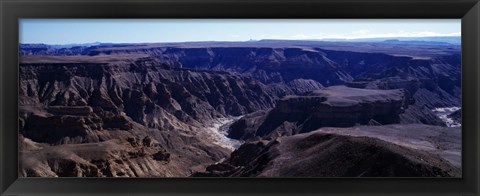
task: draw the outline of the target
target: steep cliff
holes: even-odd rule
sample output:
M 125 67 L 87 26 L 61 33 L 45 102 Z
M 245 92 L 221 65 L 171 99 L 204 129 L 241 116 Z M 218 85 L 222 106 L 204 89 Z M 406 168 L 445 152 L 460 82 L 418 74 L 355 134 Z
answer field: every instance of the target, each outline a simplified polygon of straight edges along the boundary
M 229 150 L 197 137 L 198 133 L 208 126 L 209 121 L 220 117 L 235 116 L 273 107 L 276 99 L 275 94 L 270 92 L 269 87 L 251 78 L 219 72 L 172 69 L 151 59 L 141 59 L 136 61 L 117 64 L 81 63 L 64 63 L 20 64 L 20 133 L 25 139 L 20 143 L 30 143 L 39 146 L 39 150 L 32 151 L 25 148 L 20 155 L 24 163 L 36 162 L 36 165 L 23 164 L 20 174 L 24 176 L 153 176 L 185 176 L 195 170 L 226 157 Z M 138 146 L 131 141 L 139 141 L 149 136 L 156 145 Z M 172 160 L 168 162 L 163 161 L 167 155 Z M 287 93 L 294 91 L 285 86 Z M 103 167 L 116 172 L 104 171 Z M 61 165 L 69 165 L 66 169 Z M 147 164 L 146 168 L 140 165 Z
M 421 91 L 427 91 L 415 96 L 421 99 L 426 96 L 436 96 L 436 99 L 424 99 L 424 103 L 431 109 L 433 105 L 459 106 L 460 98 L 461 69 L 460 50 L 459 46 L 417 45 L 393 45 L 386 43 L 345 43 L 302 41 L 262 41 L 258 42 L 207 42 L 148 44 L 102 44 L 97 46 L 85 47 L 82 51 L 49 48 L 42 45 L 23 46 L 20 53 L 25 55 L 20 58 L 27 61 L 33 56 L 47 55 L 40 59 L 51 58 L 56 55 L 67 59 L 76 60 L 76 56 L 90 57 L 94 59 L 111 57 L 123 59 L 129 56 L 145 56 L 172 68 L 183 68 L 195 70 L 214 70 L 240 74 L 244 76 L 251 76 L 264 84 L 279 83 L 288 83 L 300 79 L 311 79 L 324 86 L 328 86 L 356 82 L 381 80 L 387 78 L 411 78 L 436 85 L 436 88 L 425 88 Z M 37 48 L 48 48 L 50 52 L 44 53 L 31 51 Z M 395 86 L 386 86 L 391 90 Z M 39 58 L 29 61 L 39 61 Z M 410 92 L 413 96 L 416 92 Z
M 267 112 L 258 112 L 244 117 L 232 125 L 229 131 L 229 137 L 237 139 L 250 140 L 256 137 L 270 138 L 285 135 L 291 135 L 308 132 L 323 127 L 331 126 L 336 127 L 347 127 L 362 124 L 391 124 L 400 122 L 400 115 L 409 104 L 408 94 L 406 90 L 375 90 L 352 88 L 341 86 L 332 86 L 324 89 L 313 91 L 303 96 L 288 96 L 278 101 L 275 107 Z

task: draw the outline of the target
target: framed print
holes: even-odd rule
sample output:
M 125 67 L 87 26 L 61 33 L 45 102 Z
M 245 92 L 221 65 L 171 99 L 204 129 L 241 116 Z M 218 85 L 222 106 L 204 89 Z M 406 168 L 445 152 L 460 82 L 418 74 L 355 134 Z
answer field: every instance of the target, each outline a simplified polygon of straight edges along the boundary
M 479 1 L 337 1 L 311 1 L 301 2 L 279 1 L 197 1 L 144 1 L 6 1 L 1 3 L 2 39 L 1 61 L 1 192 L 6 195 L 97 194 L 134 195 L 157 194 L 215 194 L 220 195 L 283 194 L 354 194 L 359 195 L 382 194 L 411 195 L 416 194 L 475 195 L 479 193 L 478 111 L 479 36 Z
M 19 176 L 24 177 L 443 177 L 461 178 L 461 20 L 438 19 L 432 20 L 409 19 L 395 20 L 368 19 L 330 20 L 322 19 L 107 19 L 20 19 L 19 120 Z M 97 40 L 91 44 L 83 39 Z M 64 43 L 82 43 L 68 46 Z

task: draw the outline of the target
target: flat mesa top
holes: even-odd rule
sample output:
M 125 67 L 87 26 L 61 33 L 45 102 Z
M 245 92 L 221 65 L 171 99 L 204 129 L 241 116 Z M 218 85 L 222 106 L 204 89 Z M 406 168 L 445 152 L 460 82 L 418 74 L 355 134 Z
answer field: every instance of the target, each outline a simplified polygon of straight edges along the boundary
M 19 61 L 24 64 L 33 63 L 37 64 L 40 63 L 93 63 L 97 64 L 108 63 L 124 63 L 130 61 L 134 61 L 140 58 L 149 57 L 145 54 L 122 54 L 120 55 L 100 55 L 92 56 L 84 55 L 62 56 L 38 55 L 24 55 L 20 56 Z
M 380 53 L 395 56 L 409 57 L 415 59 L 429 59 L 436 56 L 456 54 L 460 54 L 461 50 L 461 45 L 447 44 L 437 45 L 432 42 L 427 42 L 420 44 L 401 44 L 386 42 L 349 42 L 286 40 L 263 40 L 265 41 L 242 42 L 193 42 L 171 43 L 117 44 L 103 44 L 85 48 L 87 54 L 81 55 L 66 56 L 62 55 L 57 56 L 53 55 L 34 55 L 26 54 L 20 55 L 20 63 L 105 63 L 120 62 L 127 59 L 135 59 L 155 55 L 167 54 L 178 49 L 193 49 L 207 50 L 214 54 L 216 49 L 222 49 L 226 48 L 235 49 L 263 49 L 278 50 L 289 48 L 300 49 L 304 51 L 344 51 L 364 53 Z M 40 47 L 32 44 L 27 44 L 20 47 Z M 152 54 L 145 54 L 149 49 Z
M 316 90 L 306 94 L 306 96 L 296 96 L 298 95 L 287 96 L 282 99 L 284 101 L 295 99 L 303 100 L 306 99 L 311 99 L 322 98 L 318 100 L 324 104 L 333 106 L 342 107 L 348 107 L 356 105 L 377 102 L 385 102 L 385 103 L 394 101 L 395 102 L 402 101 L 405 96 L 404 91 L 399 89 L 391 90 L 381 90 L 365 89 L 353 88 L 340 85 L 338 86 L 331 86 L 320 90 Z
M 318 90 L 312 91 L 314 92 L 309 93 L 309 95 L 314 96 L 333 97 L 342 98 L 356 98 L 364 96 L 373 96 L 377 95 L 384 96 L 395 94 L 402 94 L 404 93 L 400 90 L 384 90 L 368 89 L 364 89 L 347 87 L 342 85 L 337 85 L 339 86 L 331 86 L 324 89 Z
M 160 43 L 138 44 L 127 45 L 123 46 L 119 45 L 115 45 L 100 47 L 94 50 L 99 52 L 116 51 L 141 50 L 157 48 L 157 49 L 180 48 L 271 48 L 275 49 L 284 48 L 300 48 L 304 50 L 326 50 L 343 51 L 377 53 L 382 53 L 397 56 L 407 56 L 420 59 L 428 58 L 433 56 L 449 54 L 453 52 L 460 53 L 460 45 L 455 45 L 451 44 L 447 45 L 436 45 L 425 42 L 425 44 L 417 44 L 413 45 L 409 44 L 400 44 L 384 42 L 346 42 L 324 41 L 304 41 L 282 40 L 267 41 L 243 42 L 194 42 L 172 43 Z

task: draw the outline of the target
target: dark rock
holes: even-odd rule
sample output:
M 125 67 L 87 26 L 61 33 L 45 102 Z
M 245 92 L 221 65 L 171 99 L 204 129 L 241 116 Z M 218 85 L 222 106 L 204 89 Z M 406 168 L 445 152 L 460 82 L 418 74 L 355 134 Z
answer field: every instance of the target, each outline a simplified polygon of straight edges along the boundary
M 129 158 L 133 159 L 138 158 L 142 158 L 146 156 L 148 154 L 145 152 L 145 148 L 143 147 L 142 147 L 138 149 L 134 149 L 136 150 L 132 152 L 128 152 L 129 157 L 130 156 Z
M 132 147 L 138 147 L 139 145 L 139 143 L 137 139 L 133 137 L 129 137 L 128 139 L 127 137 L 127 142 L 129 142 Z
M 445 123 L 434 114 L 431 109 L 417 102 L 415 104 L 411 105 L 408 106 L 404 113 L 400 114 L 400 123 L 405 124 L 413 124 L 411 123 L 425 124 L 441 126 L 446 126 Z
M 288 85 L 294 92 L 294 94 L 299 95 L 316 90 L 322 89 L 324 88 L 322 84 L 319 83 L 314 80 L 300 79 L 294 79 L 288 83 Z
M 230 158 L 221 163 L 207 167 L 208 169 L 204 172 L 194 174 L 193 176 L 214 177 L 381 177 L 455 177 L 461 176 L 460 170 L 447 161 L 434 154 L 397 145 L 386 141 L 368 137 L 359 137 L 315 132 L 291 136 L 279 137 L 276 142 L 267 143 L 255 142 L 243 144 L 240 148 L 233 152 Z
M 381 124 L 399 123 L 400 119 L 400 115 L 408 104 L 406 93 L 404 90 L 374 90 L 351 88 L 343 86 L 333 86 L 320 90 L 314 91 L 304 96 L 288 96 L 278 101 L 276 107 L 263 116 L 259 113 L 248 115 L 233 124 L 230 129 L 228 136 L 237 139 L 252 139 L 257 136 L 264 137 L 274 137 L 282 135 L 290 135 L 308 132 L 325 126 L 342 127 L 348 127 L 360 124 L 368 124 L 372 119 Z
M 24 132 L 25 136 L 33 140 L 33 141 L 51 143 L 55 143 L 66 137 L 74 138 L 75 137 L 82 137 L 87 136 L 90 129 L 89 124 L 87 124 L 86 118 L 77 116 L 43 116 L 34 114 L 30 116 L 27 120 L 25 125 Z
M 92 107 L 86 106 L 51 106 L 46 108 L 47 111 L 55 115 L 70 115 L 87 116 L 93 113 L 93 111 Z
M 161 150 L 156 153 L 152 155 L 153 159 L 159 161 L 164 161 L 168 163 L 169 161 L 170 163 L 170 153 L 167 152 L 163 150 Z
M 119 115 L 115 115 L 110 113 L 112 115 L 106 115 L 102 118 L 103 122 L 103 129 L 112 129 L 129 130 L 133 128 L 133 127 L 132 123 L 128 120 L 126 116 Z
M 211 165 L 206 168 L 206 171 L 210 172 L 217 171 L 227 171 L 235 169 L 235 167 L 229 164 L 220 163 L 218 164 Z
M 151 138 L 148 136 L 146 136 L 142 141 L 143 146 L 149 147 L 153 146 L 153 142 Z
M 255 137 L 256 129 L 258 129 L 258 124 L 265 121 L 267 115 L 270 110 L 264 111 L 266 110 L 262 110 L 246 115 L 233 123 L 229 128 L 228 133 L 228 137 L 231 138 L 251 138 Z
M 358 88 L 377 89 L 406 89 L 409 93 L 409 106 L 406 108 L 404 113 L 400 114 L 400 122 L 405 124 L 414 123 L 418 123 L 434 125 L 445 126 L 445 123 L 440 120 L 431 110 L 437 107 L 449 107 L 459 105 L 459 100 L 460 96 L 455 96 L 447 93 L 439 87 L 434 79 L 410 77 L 388 77 L 376 80 L 358 81 L 347 83 L 347 86 Z
M 55 158 L 57 159 L 51 159 L 47 160 L 49 167 L 60 177 L 101 177 L 101 174 L 99 170 L 94 165 L 87 163 L 81 163 L 75 160 L 71 159 L 59 159 Z
M 142 60 L 131 64 L 115 65 L 93 64 L 64 64 L 64 66 L 48 64 L 23 64 L 20 69 L 22 81 L 20 97 L 27 97 L 32 96 L 34 104 L 42 104 L 49 105 L 49 110 L 60 115 L 68 114 L 85 115 L 91 110 L 84 110 L 89 107 L 93 107 L 93 112 L 100 116 L 106 116 L 98 113 L 102 111 L 115 113 L 117 117 L 111 119 L 113 128 L 120 126 L 124 129 L 129 129 L 128 125 L 115 124 L 123 119 L 118 115 L 123 112 L 136 122 L 152 128 L 164 128 L 168 125 L 167 121 L 174 121 L 166 113 L 170 114 L 182 121 L 188 123 L 203 123 L 212 119 L 228 115 L 235 116 L 273 107 L 277 95 L 271 93 L 267 86 L 251 78 L 234 75 L 223 72 L 195 71 L 172 69 L 164 69 L 159 65 L 149 65 L 143 68 L 144 71 L 131 71 L 130 67 L 140 67 Z M 58 77 L 65 76 L 66 71 L 70 72 L 71 77 Z M 88 106 L 75 106 L 81 102 Z M 59 89 L 62 85 L 65 89 Z M 104 120 L 109 121 L 108 116 Z

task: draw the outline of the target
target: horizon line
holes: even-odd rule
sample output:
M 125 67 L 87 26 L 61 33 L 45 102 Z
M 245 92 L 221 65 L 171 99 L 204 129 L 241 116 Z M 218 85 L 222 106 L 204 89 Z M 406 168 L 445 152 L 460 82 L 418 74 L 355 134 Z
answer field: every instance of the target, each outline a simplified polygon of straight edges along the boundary
M 325 41 L 329 42 L 334 41 L 339 41 L 343 40 L 348 41 L 352 40 L 373 39 L 383 39 L 406 38 L 427 38 L 450 37 L 461 37 L 461 35 L 439 35 L 435 36 L 403 36 L 381 37 L 383 36 L 375 37 L 367 37 L 345 38 L 332 37 L 320 38 L 297 39 L 285 38 L 267 38 L 259 39 L 237 40 L 204 40 L 198 41 L 200 40 L 182 41 L 169 41 L 147 42 L 107 42 L 97 41 L 77 43 L 38 43 L 23 43 L 19 42 L 19 44 L 30 44 L 59 45 L 71 45 L 94 44 L 146 44 L 169 43 L 192 43 L 199 42 L 197 43 L 204 42 L 250 42 L 270 40 L 289 41 Z M 420 41 L 419 39 L 415 41 Z

